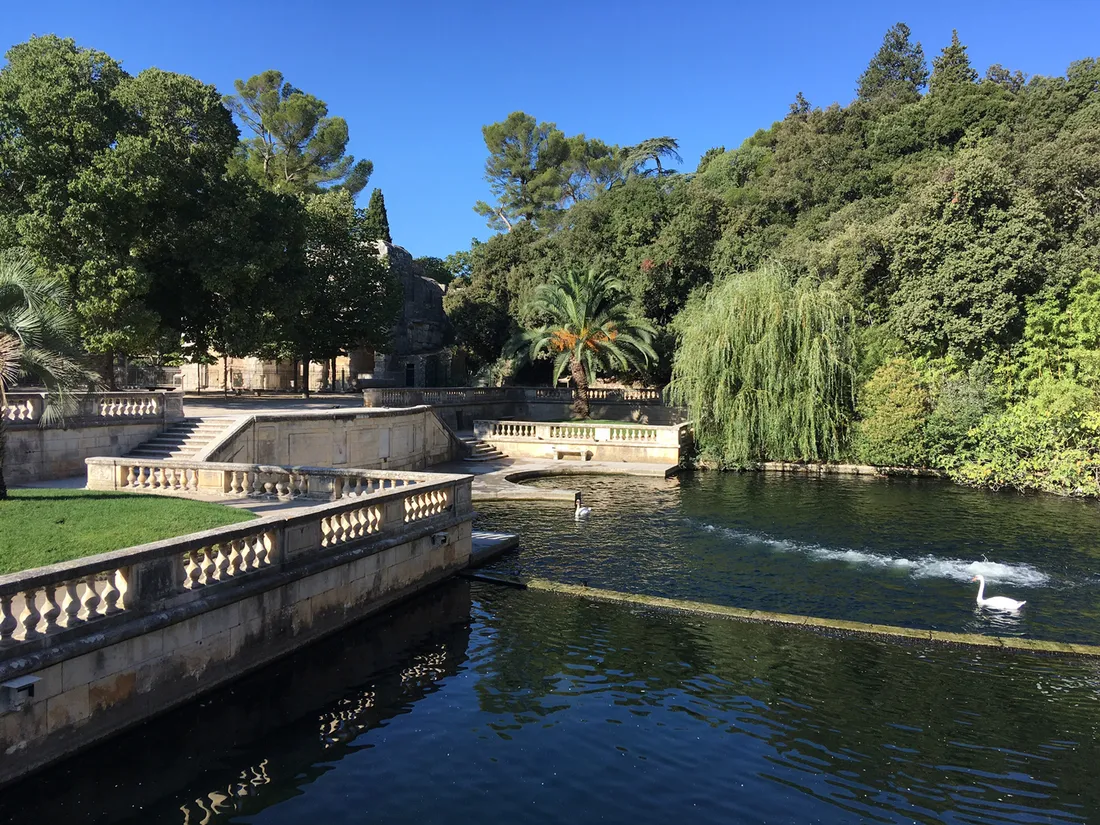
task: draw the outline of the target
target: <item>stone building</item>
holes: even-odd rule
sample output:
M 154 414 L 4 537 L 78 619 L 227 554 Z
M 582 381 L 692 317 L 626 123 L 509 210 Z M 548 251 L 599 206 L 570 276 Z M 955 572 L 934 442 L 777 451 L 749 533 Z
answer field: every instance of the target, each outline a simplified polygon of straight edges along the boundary
M 331 364 L 311 363 L 309 376 L 312 391 L 331 389 L 351 390 L 365 386 L 421 387 L 448 385 L 453 367 L 449 348 L 454 332 L 443 308 L 444 286 L 425 276 L 405 248 L 377 241 L 379 254 L 388 259 L 390 268 L 401 284 L 404 295 L 400 313 L 391 334 L 391 343 L 387 352 L 358 349 L 336 359 L 334 374 Z M 229 358 L 228 363 L 228 383 L 231 391 L 299 391 L 296 381 L 301 373 L 293 361 L 266 361 L 256 358 Z M 180 371 L 180 383 L 184 391 L 211 390 L 221 391 L 227 370 L 220 358 L 213 364 L 184 364 Z

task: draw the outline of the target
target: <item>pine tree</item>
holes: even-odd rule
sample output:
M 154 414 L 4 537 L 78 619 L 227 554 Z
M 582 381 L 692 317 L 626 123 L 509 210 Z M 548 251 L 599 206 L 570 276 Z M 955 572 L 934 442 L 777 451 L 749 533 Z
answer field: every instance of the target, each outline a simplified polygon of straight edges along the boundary
M 382 240 L 392 245 L 392 240 L 383 193 L 380 188 L 375 188 L 372 192 L 367 209 L 364 215 L 364 236 L 373 239 Z
M 889 29 L 884 37 L 882 45 L 860 78 L 857 93 L 860 100 L 865 101 L 878 100 L 911 101 L 919 98 L 921 90 L 928 84 L 928 73 L 923 50 L 919 42 L 915 44 L 910 43 L 910 28 L 905 24 L 899 22 Z
M 957 30 L 953 30 L 951 43 L 933 61 L 933 69 L 929 84 L 929 90 L 932 95 L 941 92 L 950 87 L 975 83 L 978 78 L 978 74 L 971 65 L 966 51 L 967 47 L 959 42 Z

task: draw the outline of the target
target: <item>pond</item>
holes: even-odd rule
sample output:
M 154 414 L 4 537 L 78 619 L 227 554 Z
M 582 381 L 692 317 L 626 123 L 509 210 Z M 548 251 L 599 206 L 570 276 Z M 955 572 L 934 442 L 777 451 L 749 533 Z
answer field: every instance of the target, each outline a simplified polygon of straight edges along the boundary
M 0 793 L 0 821 L 89 825 L 174 825 L 418 822 L 666 823 L 681 816 L 700 823 L 1096 822 L 1100 815 L 1100 667 L 1096 662 L 825 637 L 809 631 L 655 612 L 458 580 L 375 618 Z
M 492 569 L 599 587 L 749 608 L 947 631 L 1013 635 L 1100 645 L 1100 508 L 1095 502 L 979 491 L 929 479 L 808 478 L 759 473 L 694 473 L 670 480 L 597 476 L 544 479 L 532 484 L 580 489 L 593 514 L 579 523 L 561 502 L 478 503 L 485 529 L 513 529 L 522 536 L 522 552 L 502 559 Z M 975 610 L 976 585 L 970 581 L 979 572 L 987 578 L 987 595 L 1002 594 L 1028 602 L 1017 616 Z

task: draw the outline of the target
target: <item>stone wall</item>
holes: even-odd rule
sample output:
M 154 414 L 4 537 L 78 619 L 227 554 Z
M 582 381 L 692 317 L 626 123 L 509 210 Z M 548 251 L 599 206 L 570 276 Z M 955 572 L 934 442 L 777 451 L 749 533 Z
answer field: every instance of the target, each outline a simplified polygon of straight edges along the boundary
M 4 418 L 7 435 L 7 453 L 4 464 L 5 478 L 11 485 L 83 475 L 85 458 L 96 456 L 120 456 L 160 433 L 170 424 L 183 419 L 182 396 L 179 392 L 139 392 L 93 393 L 79 399 L 76 407 L 64 419 L 52 422 L 43 418 L 49 398 L 46 393 L 10 392 L 0 413 Z
M 466 566 L 471 551 L 470 476 L 437 476 L 443 480 L 317 507 L 302 514 L 264 519 L 3 577 L 0 585 L 0 784 L 8 782 L 247 672 L 420 590 Z
M 399 410 L 344 409 L 327 412 L 260 414 L 243 419 L 206 452 L 198 456 L 200 460 L 257 464 L 296 465 L 401 470 L 418 470 L 452 460 L 461 455 L 462 446 L 427 406 Z

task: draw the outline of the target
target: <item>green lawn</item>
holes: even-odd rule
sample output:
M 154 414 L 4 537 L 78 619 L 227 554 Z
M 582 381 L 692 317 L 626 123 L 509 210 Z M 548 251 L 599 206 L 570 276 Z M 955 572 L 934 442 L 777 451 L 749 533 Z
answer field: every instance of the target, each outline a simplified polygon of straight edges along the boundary
M 65 489 L 18 489 L 10 491 L 10 499 L 0 502 L 0 575 L 141 544 L 255 518 L 253 513 L 216 504 L 156 495 Z

